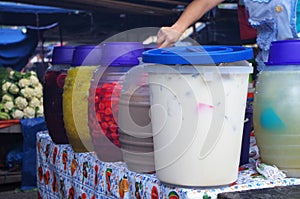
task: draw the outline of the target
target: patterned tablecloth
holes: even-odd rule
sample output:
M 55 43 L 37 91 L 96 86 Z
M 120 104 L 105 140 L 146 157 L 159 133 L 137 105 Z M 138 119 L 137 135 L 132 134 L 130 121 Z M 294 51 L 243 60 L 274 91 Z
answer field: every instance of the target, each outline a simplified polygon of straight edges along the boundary
M 38 194 L 39 198 L 63 199 L 64 198 L 72 199 L 74 198 L 78 199 L 117 198 L 137 198 L 153 199 L 157 198 L 170 199 L 183 198 L 212 199 L 217 198 L 218 193 L 271 187 L 285 185 L 291 185 L 300 184 L 300 179 L 296 178 L 286 178 L 282 180 L 269 181 L 255 171 L 255 162 L 258 157 L 258 151 L 256 146 L 254 136 L 251 137 L 251 153 L 250 163 L 240 167 L 238 180 L 233 185 L 222 187 L 198 188 L 190 188 L 178 187 L 161 183 L 154 174 L 142 174 L 133 172 L 128 170 L 124 162 L 109 163 L 100 161 L 97 157 L 95 153 L 74 153 L 70 145 L 57 145 L 53 143 L 46 130 L 37 134 L 37 167 L 38 173 L 37 178 Z

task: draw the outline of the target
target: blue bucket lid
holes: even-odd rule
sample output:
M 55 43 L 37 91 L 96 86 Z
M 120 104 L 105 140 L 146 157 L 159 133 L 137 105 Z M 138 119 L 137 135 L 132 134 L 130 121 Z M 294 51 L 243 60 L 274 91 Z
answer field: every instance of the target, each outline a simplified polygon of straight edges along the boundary
M 150 50 L 143 52 L 143 63 L 173 64 L 189 64 L 187 65 L 196 64 L 213 64 L 233 62 L 251 59 L 253 58 L 253 52 L 252 48 L 250 48 L 239 46 L 182 46 L 180 47 L 162 48 Z
M 293 39 L 295 40 L 285 40 L 273 41 L 271 44 L 269 52 L 268 60 L 265 64 L 270 66 L 275 65 L 299 65 L 300 63 L 300 58 L 299 54 L 300 46 L 300 40 L 299 40 Z
M 57 46 L 55 47 L 54 47 L 52 55 L 52 64 L 55 65 L 60 65 L 58 64 L 67 65 L 71 65 L 72 61 L 73 54 L 75 47 L 73 46 Z

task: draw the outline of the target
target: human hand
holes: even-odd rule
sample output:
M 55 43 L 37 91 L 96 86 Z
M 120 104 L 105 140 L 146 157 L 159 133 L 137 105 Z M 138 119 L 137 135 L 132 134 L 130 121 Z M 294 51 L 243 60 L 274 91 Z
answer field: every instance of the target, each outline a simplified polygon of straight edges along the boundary
M 179 32 L 175 30 L 171 27 L 162 27 L 159 31 L 157 35 L 157 39 L 158 47 L 161 48 L 168 47 L 173 45 L 178 41 L 182 34 L 182 33 Z

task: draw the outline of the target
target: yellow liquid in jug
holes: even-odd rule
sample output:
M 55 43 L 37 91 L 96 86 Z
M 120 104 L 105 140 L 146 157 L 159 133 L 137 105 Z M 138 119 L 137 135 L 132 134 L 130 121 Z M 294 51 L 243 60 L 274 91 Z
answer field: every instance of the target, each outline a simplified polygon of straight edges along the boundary
M 69 141 L 73 148 L 74 152 L 82 152 L 93 151 L 93 146 L 89 131 L 88 122 L 88 100 L 90 84 L 91 79 L 96 66 L 82 66 L 69 69 L 65 82 L 63 96 L 63 114 L 64 122 Z
M 300 160 L 299 156 L 300 152 L 300 120 L 299 122 L 300 114 L 300 71 L 290 70 L 280 71 L 264 71 L 260 73 L 257 81 L 253 107 L 254 111 L 253 119 L 254 125 L 254 130 L 257 143 L 262 160 L 265 164 L 275 165 L 281 169 L 287 171 L 287 176 L 300 177 Z

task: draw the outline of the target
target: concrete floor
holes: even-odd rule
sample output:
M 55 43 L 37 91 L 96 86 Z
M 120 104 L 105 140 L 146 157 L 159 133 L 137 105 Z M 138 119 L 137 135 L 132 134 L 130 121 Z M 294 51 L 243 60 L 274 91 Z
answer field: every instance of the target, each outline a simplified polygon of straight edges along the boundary
M 7 199 L 36 199 L 37 197 L 37 191 L 22 192 L 16 191 L 6 191 L 4 192 L 0 192 L 0 198 Z
M 37 197 L 37 191 L 35 190 L 25 191 L 25 192 L 20 190 L 21 184 L 22 183 L 10 183 L 12 184 L 0 185 L 0 199 L 36 199 Z

